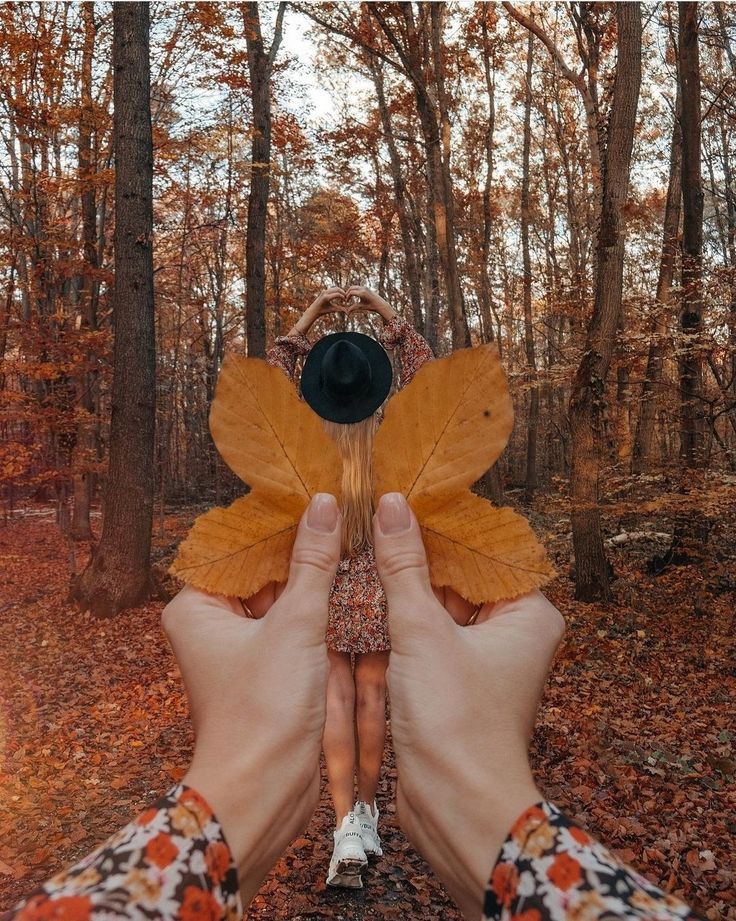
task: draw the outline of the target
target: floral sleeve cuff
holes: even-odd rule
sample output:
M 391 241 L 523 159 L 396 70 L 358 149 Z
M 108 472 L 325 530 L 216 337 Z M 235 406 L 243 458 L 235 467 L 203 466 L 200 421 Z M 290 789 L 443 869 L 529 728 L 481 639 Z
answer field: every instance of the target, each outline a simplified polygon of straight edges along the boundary
M 504 844 L 487 886 L 484 902 L 482 921 L 561 921 L 574 918 L 589 921 L 642 918 L 651 921 L 667 921 L 702 918 L 677 898 L 662 891 L 632 869 L 623 864 L 604 847 L 575 825 L 552 803 L 542 802 L 527 809 L 515 822 Z
M 292 336 L 287 335 L 276 337 L 274 341 L 274 345 L 281 346 L 285 346 L 292 350 L 296 355 L 306 355 L 311 349 L 312 345 L 306 335 L 300 333 Z
M 63 921 L 108 921 L 112 918 L 151 919 L 158 921 L 240 921 L 243 914 L 236 869 L 221 827 L 205 799 L 192 788 L 179 784 L 138 817 L 77 864 L 61 872 L 45 883 L 14 910 L 0 916 L 5 921 L 47 921 L 54 918 Z
M 407 334 L 413 330 L 412 326 L 402 317 L 397 314 L 385 323 L 378 336 L 380 343 L 387 348 L 394 348 L 398 343 L 402 341 Z

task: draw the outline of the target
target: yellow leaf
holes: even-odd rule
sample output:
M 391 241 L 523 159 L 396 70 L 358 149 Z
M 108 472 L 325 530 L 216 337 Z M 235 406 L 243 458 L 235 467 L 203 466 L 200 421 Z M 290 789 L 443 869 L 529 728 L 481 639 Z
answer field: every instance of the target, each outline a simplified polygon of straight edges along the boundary
M 411 383 L 390 400 L 376 438 L 374 455 L 376 497 L 393 490 L 403 493 L 418 515 L 469 486 L 491 467 L 505 447 L 513 426 L 513 409 L 504 372 L 495 346 L 489 344 L 470 349 L 459 350 L 447 357 L 428 362 L 417 373 Z
M 254 489 L 262 490 L 275 500 L 282 496 L 299 495 L 307 502 L 314 493 L 323 491 L 335 493 L 340 481 L 341 464 L 336 447 L 324 430 L 320 418 L 298 397 L 293 384 L 281 370 L 260 359 L 229 355 L 224 360 L 210 414 L 210 431 L 221 455 L 231 469 Z
M 432 584 L 449 585 L 470 602 L 476 604 L 514 598 L 542 584 L 555 574 L 526 519 L 509 508 L 499 508 L 467 490 L 421 519 L 423 538 L 427 552 Z
M 215 508 L 197 518 L 187 537 L 180 546 L 169 572 L 206 591 L 232 596 L 249 597 L 270 581 L 286 582 L 290 556 L 298 522 L 308 502 L 296 497 L 284 507 L 280 507 L 265 496 L 254 491 L 236 500 L 227 508 Z
M 475 604 L 516 597 L 546 582 L 555 573 L 527 521 L 509 508 L 497 508 L 468 488 L 491 467 L 504 449 L 513 427 L 513 407 L 498 353 L 493 343 L 463 350 L 425 364 L 407 387 L 391 399 L 376 437 L 374 453 L 375 497 L 391 491 L 403 492 L 419 520 L 427 553 L 432 584 L 447 585 Z
M 227 508 L 215 508 L 198 518 L 182 543 L 169 572 L 206 591 L 232 596 L 249 597 L 270 581 L 286 581 L 291 551 L 299 520 L 314 493 L 326 491 L 339 496 L 341 463 L 337 448 L 315 413 L 299 399 L 291 382 L 283 372 L 261 360 L 228 355 L 219 376 L 210 416 L 210 428 L 219 451 L 232 470 L 253 488 Z

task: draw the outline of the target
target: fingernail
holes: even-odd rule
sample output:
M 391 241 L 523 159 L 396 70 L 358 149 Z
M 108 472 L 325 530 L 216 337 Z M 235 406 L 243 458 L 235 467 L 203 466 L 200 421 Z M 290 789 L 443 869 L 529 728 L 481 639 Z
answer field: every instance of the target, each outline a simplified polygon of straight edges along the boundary
M 317 493 L 313 497 L 308 508 L 306 523 L 311 530 L 324 533 L 331 533 L 336 529 L 338 518 L 338 507 L 335 497 L 328 493 Z
M 378 519 L 381 530 L 384 534 L 393 534 L 408 531 L 411 525 L 411 515 L 409 506 L 401 493 L 396 492 L 383 495 L 379 501 L 378 512 Z

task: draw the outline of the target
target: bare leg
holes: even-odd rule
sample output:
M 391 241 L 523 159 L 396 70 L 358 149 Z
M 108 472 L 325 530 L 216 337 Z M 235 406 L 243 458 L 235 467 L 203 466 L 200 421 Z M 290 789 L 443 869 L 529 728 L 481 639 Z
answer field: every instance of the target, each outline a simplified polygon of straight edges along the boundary
M 355 709 L 355 689 L 349 653 L 328 650 L 330 669 L 327 686 L 326 719 L 323 737 L 323 749 L 326 763 L 328 782 L 336 816 L 336 829 L 340 826 L 342 820 L 353 808 L 355 757 L 354 713 Z
M 389 652 L 375 652 L 356 655 L 355 672 L 356 714 L 358 745 L 358 798 L 372 806 L 377 790 L 383 757 L 386 729 L 385 709 L 386 705 L 386 693 L 385 674 L 389 658 Z

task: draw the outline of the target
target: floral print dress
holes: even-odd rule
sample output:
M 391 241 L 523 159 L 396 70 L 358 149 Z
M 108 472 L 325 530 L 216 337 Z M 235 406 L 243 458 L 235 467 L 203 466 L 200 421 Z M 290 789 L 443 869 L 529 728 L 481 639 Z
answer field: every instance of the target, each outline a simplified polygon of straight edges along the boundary
M 0 921 L 202 921 L 237 921 L 244 916 L 236 869 L 222 829 L 207 802 L 194 789 L 180 784 L 87 857 L 43 884 L 14 909 L 0 915 Z M 620 919 L 655 921 L 705 921 L 677 898 L 666 894 L 623 863 L 560 812 L 552 803 L 542 802 L 526 810 L 513 825 L 490 876 L 482 909 L 478 905 L 480 921 L 614 921 Z
M 390 650 L 385 594 L 378 576 L 373 548 L 369 547 L 361 553 L 341 559 L 331 591 L 329 602 L 329 616 L 326 640 L 328 648 L 334 651 L 359 654 Z M 398 390 L 407 385 L 421 366 L 433 357 L 428 343 L 409 323 L 397 315 L 385 324 L 378 338 L 385 349 L 392 350 L 399 363 Z M 282 369 L 296 385 L 297 381 L 296 368 L 297 359 L 310 351 L 311 344 L 305 335 L 278 337 L 267 354 L 268 362 Z

